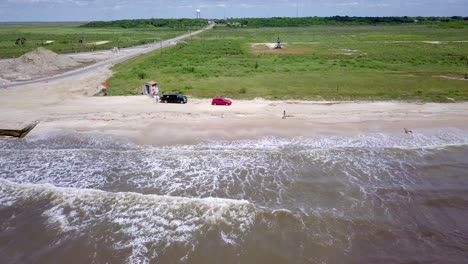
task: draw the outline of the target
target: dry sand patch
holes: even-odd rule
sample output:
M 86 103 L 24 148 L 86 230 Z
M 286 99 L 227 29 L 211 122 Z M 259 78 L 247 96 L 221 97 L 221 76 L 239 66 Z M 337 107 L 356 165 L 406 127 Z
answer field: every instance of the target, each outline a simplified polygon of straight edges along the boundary
M 350 56 L 360 56 L 367 55 L 367 53 L 364 53 L 359 50 L 345 49 L 341 49 L 337 52 L 340 54 Z
M 96 45 L 101 45 L 111 42 L 109 41 L 99 41 L 95 42 L 90 42 L 86 44 L 89 45 L 93 45 L 98 46 Z
M 313 50 L 312 48 L 301 46 L 291 45 L 286 44 L 288 43 L 283 43 L 281 44 L 282 48 L 280 49 L 274 49 L 277 45 L 277 43 L 252 43 L 251 48 L 252 52 L 255 54 L 304 54 Z
M 274 49 L 277 45 L 277 43 L 252 43 L 252 47 L 264 46 L 270 49 Z M 283 45 L 285 45 L 284 43 Z
M 468 41 L 463 40 L 455 41 L 448 41 L 432 40 L 428 40 L 426 41 L 384 41 L 384 43 L 395 44 L 401 44 L 422 43 L 436 45 L 448 44 L 455 43 L 468 43 Z
M 0 78 L 12 81 L 25 81 L 58 74 L 83 66 L 82 64 L 67 56 L 57 54 L 44 48 L 39 48 L 11 61 L 5 61 L 0 63 Z
M 0 89 L 0 123 L 9 128 L 20 128 L 34 121 L 42 121 L 33 131 L 31 135 L 63 130 L 107 134 L 131 138 L 145 144 L 181 144 L 220 139 L 229 140 L 270 136 L 293 137 L 308 136 L 316 134 L 345 134 L 379 132 L 403 133 L 403 127 L 408 127 L 417 131 L 426 127 L 431 128 L 458 127 L 468 129 L 466 121 L 468 114 L 468 103 L 442 104 L 414 104 L 395 102 L 372 102 L 282 101 L 270 101 L 261 99 L 251 100 L 235 100 L 231 107 L 216 107 L 211 105 L 210 99 L 200 99 L 190 98 L 188 104 L 156 104 L 152 98 L 145 96 L 97 97 L 92 96 L 112 73 L 107 69 L 73 77 L 69 79 L 6 89 Z M 288 118 L 281 118 L 285 110 Z
M 442 42 L 440 41 L 423 41 L 423 43 L 431 44 L 438 45 L 442 44 Z
M 436 78 L 440 78 L 452 80 L 455 80 L 468 81 L 468 79 L 467 79 L 464 77 L 454 76 L 442 75 L 439 75 L 435 76 L 432 77 Z

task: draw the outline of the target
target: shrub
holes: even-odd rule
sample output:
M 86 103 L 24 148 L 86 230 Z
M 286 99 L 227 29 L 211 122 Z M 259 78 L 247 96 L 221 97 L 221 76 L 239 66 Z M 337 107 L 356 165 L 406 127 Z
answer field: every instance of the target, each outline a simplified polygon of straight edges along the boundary
M 189 44 L 185 41 L 179 41 L 176 45 L 177 48 L 180 49 L 188 45 Z
M 138 76 L 140 79 L 145 79 L 147 76 L 148 75 L 144 72 L 140 72 L 139 71 Z

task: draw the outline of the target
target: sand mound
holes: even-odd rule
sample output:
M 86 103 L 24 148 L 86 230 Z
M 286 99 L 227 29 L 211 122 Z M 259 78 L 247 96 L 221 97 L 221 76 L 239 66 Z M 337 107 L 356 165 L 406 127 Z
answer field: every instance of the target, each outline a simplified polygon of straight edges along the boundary
M 15 81 L 36 79 L 38 78 L 45 77 L 61 73 L 68 70 L 79 67 L 81 64 L 66 56 L 57 54 L 44 48 L 37 48 L 37 49 L 9 62 L 0 65 L 0 76 L 5 79 Z

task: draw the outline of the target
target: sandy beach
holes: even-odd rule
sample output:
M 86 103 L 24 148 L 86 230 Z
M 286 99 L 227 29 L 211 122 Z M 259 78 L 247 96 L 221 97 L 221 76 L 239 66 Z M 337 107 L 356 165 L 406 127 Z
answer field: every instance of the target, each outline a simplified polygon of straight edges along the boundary
M 41 121 L 31 135 L 60 130 L 82 132 L 101 133 L 126 137 L 144 144 L 188 144 L 208 140 L 227 140 L 256 138 L 268 136 L 295 137 L 321 135 L 359 135 L 369 133 L 403 133 L 403 128 L 412 129 L 415 133 L 450 128 L 468 129 L 468 103 L 437 104 L 433 103 L 375 102 L 284 101 L 270 101 L 262 99 L 246 100 L 234 100 L 233 106 L 212 106 L 209 99 L 189 98 L 189 103 L 184 105 L 157 103 L 148 96 L 100 97 L 92 96 L 100 89 L 100 85 L 111 75 L 110 71 L 104 70 L 72 78 L 65 82 L 53 81 L 35 85 L 0 89 L 1 128 L 19 128 L 34 121 Z M 285 110 L 287 118 L 282 118 Z

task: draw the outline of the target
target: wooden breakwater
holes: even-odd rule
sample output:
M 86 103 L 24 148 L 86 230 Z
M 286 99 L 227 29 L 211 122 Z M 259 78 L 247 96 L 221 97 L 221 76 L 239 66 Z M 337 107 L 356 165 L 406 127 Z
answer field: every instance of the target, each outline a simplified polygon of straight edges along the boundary
M 29 125 L 24 128 L 19 130 L 9 129 L 0 129 L 0 136 L 6 136 L 22 138 L 26 136 L 32 129 L 34 129 L 39 122 L 36 122 Z

